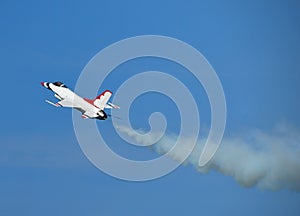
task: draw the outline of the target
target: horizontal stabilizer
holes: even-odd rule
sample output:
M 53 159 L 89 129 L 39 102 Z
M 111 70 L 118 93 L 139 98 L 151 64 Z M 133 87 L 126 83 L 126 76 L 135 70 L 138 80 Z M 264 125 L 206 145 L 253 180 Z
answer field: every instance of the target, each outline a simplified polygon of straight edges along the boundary
M 109 102 L 108 102 L 105 107 L 106 108 L 116 109 L 120 109 L 120 107 L 116 105 Z

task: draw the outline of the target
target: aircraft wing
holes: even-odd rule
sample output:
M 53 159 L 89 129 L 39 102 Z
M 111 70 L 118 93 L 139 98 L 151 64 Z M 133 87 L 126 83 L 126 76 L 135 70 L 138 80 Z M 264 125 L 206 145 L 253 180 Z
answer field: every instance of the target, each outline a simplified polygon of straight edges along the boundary
M 73 100 L 66 98 L 60 101 L 56 103 L 60 105 L 63 107 L 72 107 L 70 108 L 76 107 L 73 102 Z

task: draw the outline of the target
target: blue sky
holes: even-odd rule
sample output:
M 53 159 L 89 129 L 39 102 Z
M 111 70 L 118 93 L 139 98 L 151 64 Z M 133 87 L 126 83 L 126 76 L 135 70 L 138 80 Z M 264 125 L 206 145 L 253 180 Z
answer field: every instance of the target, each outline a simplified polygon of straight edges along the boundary
M 258 128 L 268 132 L 279 122 L 284 122 L 296 128 L 300 128 L 299 76 L 300 48 L 300 4 L 296 1 L 188 1 L 155 1 L 91 1 L 87 2 L 75 1 L 28 1 L 24 2 L 0 1 L 1 50 L 2 80 L 0 87 L 2 94 L 0 142 L 0 215 L 157 215 L 189 215 L 193 214 L 216 215 L 299 215 L 300 193 L 284 189 L 276 192 L 252 188 L 243 188 L 231 178 L 214 171 L 204 175 L 199 173 L 190 165 L 180 167 L 175 171 L 164 177 L 153 181 L 136 183 L 119 180 L 109 176 L 96 169 L 81 152 L 73 130 L 71 111 L 67 109 L 58 110 L 44 103 L 44 99 L 53 99 L 52 94 L 41 87 L 39 82 L 61 80 L 74 90 L 77 79 L 87 62 L 100 50 L 113 43 L 132 36 L 151 34 L 163 35 L 177 38 L 195 47 L 205 56 L 214 68 L 222 83 L 227 101 L 227 117 L 226 135 L 245 133 L 249 130 Z M 183 69 L 172 63 L 155 59 L 141 59 L 120 66 L 104 83 L 100 90 L 108 88 L 113 91 L 131 75 L 144 70 L 154 69 L 164 71 L 181 79 L 188 84 L 198 99 L 197 103 L 203 107 L 203 122 L 209 125 L 209 111 L 207 98 L 191 77 L 185 74 Z M 178 112 L 172 103 L 157 95 L 146 95 L 134 103 L 130 116 L 135 128 L 148 128 L 147 119 L 151 111 L 160 111 L 166 114 L 168 121 L 168 130 L 177 133 L 179 128 Z M 111 121 L 98 122 L 99 128 L 107 131 L 106 138 L 112 137 L 111 148 L 123 155 L 140 159 L 144 156 L 154 157 L 158 155 L 146 149 L 141 151 L 141 157 L 136 149 L 128 149 L 126 144 L 114 136 Z M 151 106 L 151 102 L 159 100 L 161 107 Z M 127 71 L 126 75 L 120 76 L 121 71 Z M 169 111 L 168 106 L 174 107 Z M 96 95 L 85 96 L 91 98 Z

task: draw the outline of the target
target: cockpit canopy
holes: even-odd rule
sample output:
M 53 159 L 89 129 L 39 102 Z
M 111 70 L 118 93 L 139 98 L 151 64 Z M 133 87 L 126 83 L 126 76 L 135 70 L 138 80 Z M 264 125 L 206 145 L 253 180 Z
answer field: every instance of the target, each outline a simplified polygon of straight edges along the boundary
M 67 86 L 61 82 L 59 81 L 55 82 L 53 84 L 59 87 L 62 87 L 67 88 Z

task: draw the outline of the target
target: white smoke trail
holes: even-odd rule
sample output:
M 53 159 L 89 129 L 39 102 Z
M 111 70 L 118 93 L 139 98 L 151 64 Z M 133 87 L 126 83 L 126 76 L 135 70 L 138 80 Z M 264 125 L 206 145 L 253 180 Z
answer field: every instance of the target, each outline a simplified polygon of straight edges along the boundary
M 285 188 L 296 191 L 300 191 L 300 133 L 296 130 L 288 126 L 281 124 L 276 127 L 271 133 L 266 133 L 259 130 L 252 131 L 246 135 L 242 135 L 238 137 L 224 138 L 217 152 L 209 164 L 204 167 L 198 167 L 198 160 L 205 140 L 199 140 L 189 157 L 184 162 L 185 164 L 190 163 L 201 173 L 206 173 L 211 170 L 215 170 L 227 175 L 231 176 L 241 185 L 245 187 L 251 187 L 256 186 L 262 189 L 276 190 Z M 187 137 L 184 143 L 177 143 L 176 150 L 171 154 L 167 152 L 175 145 L 177 139 L 177 135 L 166 135 L 159 141 L 150 147 L 158 153 L 163 154 L 167 153 L 173 160 L 182 161 L 183 152 L 187 151 L 186 146 L 191 146 Z M 136 140 L 134 141 L 151 144 L 152 139 L 146 140 L 141 140 L 141 137 L 132 132 L 128 127 L 118 126 L 117 129 Z

